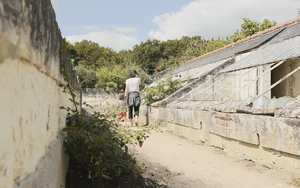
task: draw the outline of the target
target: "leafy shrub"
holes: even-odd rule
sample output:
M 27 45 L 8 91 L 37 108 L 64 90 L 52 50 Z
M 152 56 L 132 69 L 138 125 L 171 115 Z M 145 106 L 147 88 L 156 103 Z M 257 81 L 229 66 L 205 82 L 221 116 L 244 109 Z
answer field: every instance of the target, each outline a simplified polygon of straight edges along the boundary
M 163 61 L 158 67 L 159 67 L 161 71 L 163 70 L 167 70 L 166 69 L 174 67 L 178 65 L 176 61 L 177 60 L 172 57 L 170 57 L 167 61 Z
M 130 64 L 124 67 L 120 65 L 115 65 L 109 68 L 105 67 L 98 69 L 97 74 L 96 72 L 98 81 L 96 85 L 97 88 L 104 88 L 108 90 L 115 89 L 121 90 L 125 90 L 125 82 L 127 78 L 128 80 L 131 71 L 135 69 L 138 73 L 139 78 L 140 77 L 142 82 L 141 89 L 143 89 L 148 78 L 149 77 L 147 73 L 140 68 L 140 66 L 138 66 Z
M 97 88 L 104 88 L 108 90 L 114 89 L 123 90 L 125 89 L 125 84 L 126 78 L 124 75 L 124 71 L 121 66 L 120 66 L 117 65 L 112 68 L 103 67 L 99 69 L 98 70 L 96 74 L 97 76 L 98 81 L 96 85 Z
M 114 119 L 119 111 L 121 109 L 111 106 L 106 115 L 95 112 L 92 116 L 83 111 L 79 113 L 78 108 L 79 104 L 76 100 L 76 92 L 80 90 L 80 88 L 75 88 L 71 87 L 73 80 L 69 75 L 72 71 L 66 68 L 67 59 L 62 60 L 61 72 L 64 76 L 65 84 L 59 84 L 59 86 L 63 88 L 63 92 L 70 95 L 69 99 L 73 104 L 73 108 L 61 106 L 60 109 L 63 109 L 67 111 L 66 127 L 62 131 L 68 132 L 64 144 L 68 155 L 78 161 L 78 163 L 84 166 L 87 170 L 92 172 L 91 175 L 93 179 L 101 179 L 106 174 L 118 176 L 123 172 L 128 172 L 130 171 L 139 173 L 140 171 L 136 165 L 136 161 L 132 155 L 128 153 L 128 144 L 136 145 L 139 144 L 141 146 L 148 136 L 149 132 L 153 127 L 140 127 L 136 130 L 131 130 L 118 128 L 118 122 Z M 64 39 L 64 44 L 60 51 L 63 57 L 66 52 L 66 42 Z M 90 105 L 84 103 L 86 106 L 91 107 Z
M 86 69 L 83 65 L 79 65 L 74 68 L 75 69 L 82 88 L 94 88 L 96 83 L 98 81 L 96 76 L 96 72 L 92 70 Z
M 147 87 L 145 91 L 144 98 L 145 102 L 150 103 L 161 100 L 170 95 L 182 87 L 181 81 L 177 79 L 178 80 L 172 80 L 172 79 L 171 75 L 167 75 L 162 79 L 160 81 L 156 87 L 155 88 Z
M 241 25 L 241 31 L 238 30 L 230 37 L 233 42 L 235 42 L 242 39 L 257 33 L 260 31 L 263 31 L 277 25 L 277 22 L 275 21 L 270 21 L 267 19 L 265 19 L 261 22 L 259 22 L 253 21 L 248 18 L 243 18 L 243 22 Z
M 147 128 L 141 129 L 138 131 L 134 131 L 126 129 L 119 129 L 117 121 L 107 120 L 104 116 L 99 113 L 94 112 L 94 115 L 88 115 L 84 112 L 82 113 L 76 113 L 67 117 L 67 124 L 63 131 L 66 131 L 68 135 L 64 144 L 66 148 L 66 153 L 74 158 L 89 171 L 91 171 L 92 178 L 97 179 L 101 178 L 103 174 L 114 176 L 119 176 L 123 172 L 127 173 L 130 171 L 137 172 L 136 161 L 132 155 L 128 153 L 128 144 L 132 144 L 135 145 L 143 142 L 147 138 L 146 133 L 149 133 Z

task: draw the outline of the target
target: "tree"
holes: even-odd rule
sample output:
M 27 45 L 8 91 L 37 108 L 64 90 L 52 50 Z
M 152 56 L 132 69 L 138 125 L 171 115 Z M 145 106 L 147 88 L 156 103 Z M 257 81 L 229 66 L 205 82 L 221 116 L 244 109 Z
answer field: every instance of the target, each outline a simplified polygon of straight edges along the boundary
M 137 64 L 139 64 L 143 70 L 150 74 L 151 74 L 156 71 L 154 70 L 158 64 L 158 62 L 162 57 L 162 53 L 160 50 L 160 41 L 155 39 L 151 40 L 149 39 L 145 42 L 141 42 L 141 44 L 139 45 L 135 45 L 132 52 L 138 61 Z
M 230 44 L 231 42 L 232 41 L 227 38 L 225 39 L 218 37 L 218 39 L 211 38 L 213 39 L 207 40 L 205 39 L 200 36 L 196 36 L 192 37 L 185 36 L 181 38 L 181 41 L 184 42 L 185 46 L 186 47 L 182 48 L 181 52 L 177 54 L 177 57 L 171 59 L 165 63 L 165 66 L 172 65 L 172 66 L 177 65 L 178 65 L 196 57 L 200 56 L 209 52 Z
M 80 64 L 85 66 L 86 68 L 95 70 L 103 66 L 109 67 L 110 65 L 118 63 L 116 59 L 114 57 L 117 53 L 110 48 L 105 47 L 101 47 L 96 43 L 91 41 L 83 40 L 83 41 L 75 43 L 74 48 L 77 52 L 75 60 Z
M 95 71 L 86 69 L 83 65 L 79 65 L 74 68 L 75 69 L 79 80 L 82 88 L 95 88 L 95 84 L 96 84 L 98 80 L 97 81 L 96 73 Z
M 217 38 L 205 39 L 200 36 L 192 36 L 194 37 L 183 36 L 180 40 L 176 39 L 174 40 L 160 41 L 155 39 L 151 40 L 149 39 L 145 42 L 135 45 L 132 50 L 123 50 L 117 53 L 110 48 L 100 46 L 96 43 L 91 41 L 85 40 L 78 42 L 72 45 L 68 42 L 68 48 L 71 58 L 75 59 L 74 65 L 83 65 L 86 70 L 83 75 L 90 77 L 85 81 L 81 76 L 82 82 L 91 84 L 91 80 L 95 80 L 95 72 L 97 71 L 98 75 L 108 75 L 110 84 L 106 84 L 102 81 L 97 82 L 97 87 L 116 88 L 121 88 L 119 82 L 123 82 L 123 78 L 117 76 L 122 74 L 122 77 L 127 77 L 127 73 L 113 71 L 117 67 L 121 67 L 121 70 L 129 67 L 136 66 L 147 75 L 155 73 L 155 68 L 159 68 L 162 70 L 179 65 L 192 59 L 227 45 L 231 43 L 269 28 L 277 24 L 275 21 L 270 21 L 266 19 L 261 22 L 257 22 L 253 21 L 248 18 L 243 18 L 240 31 L 238 30 L 229 38 Z M 118 83 L 112 84 L 113 80 Z M 101 76 L 98 77 L 99 80 Z
M 68 53 L 69 51 L 70 58 L 75 60 L 73 65 L 76 66 L 78 66 L 78 62 L 76 61 L 77 55 L 77 51 L 75 50 L 73 45 L 66 40 L 66 38 L 63 39 L 66 41 L 66 46 Z
M 262 30 L 268 29 L 276 25 L 278 23 L 274 21 L 270 21 L 267 19 L 265 19 L 260 23 L 253 21 L 248 18 L 243 18 L 243 22 L 241 25 L 241 31 L 237 30 L 234 35 L 231 36 L 231 38 L 233 41 L 234 42 L 243 38 L 245 38 L 254 34 L 258 33 L 260 31 L 264 31 Z
M 162 53 L 162 57 L 167 60 L 171 58 L 172 57 L 177 57 L 180 53 L 181 52 L 186 49 L 186 44 L 185 42 L 181 40 L 175 39 L 176 40 L 171 40 L 163 41 L 160 45 L 160 50 Z
M 264 19 L 262 23 L 259 23 L 259 31 L 264 31 L 262 30 L 268 29 L 272 27 L 277 25 L 277 22 L 275 21 L 269 21 L 268 19 Z
M 108 90 L 114 89 L 125 90 L 125 85 L 126 77 L 124 76 L 124 72 L 122 66 L 118 65 L 115 65 L 112 69 L 107 67 L 103 67 L 99 69 L 98 70 L 96 74 L 98 79 L 98 81 L 96 85 L 97 88 L 104 88 Z

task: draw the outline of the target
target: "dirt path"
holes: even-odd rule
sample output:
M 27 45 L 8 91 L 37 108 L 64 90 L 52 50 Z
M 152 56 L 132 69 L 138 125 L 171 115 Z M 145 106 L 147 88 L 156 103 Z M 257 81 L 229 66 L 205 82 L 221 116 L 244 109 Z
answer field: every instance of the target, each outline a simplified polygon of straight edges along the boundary
M 243 160 L 226 155 L 226 153 L 221 150 L 203 145 L 175 135 L 163 129 L 163 133 L 153 131 L 149 139 L 146 140 L 142 148 L 131 148 L 131 152 L 133 152 L 137 158 L 148 162 L 146 163 L 153 172 L 152 176 L 159 172 L 161 176 L 166 176 L 162 178 L 167 186 L 173 188 L 229 188 L 257 188 L 255 187 L 268 188 L 282 187 L 286 188 L 295 186 L 290 185 L 293 177 L 300 178 L 299 174 L 291 173 L 283 170 L 273 169 L 269 169 L 263 166 L 254 163 L 250 161 Z M 162 170 L 157 169 L 162 167 Z

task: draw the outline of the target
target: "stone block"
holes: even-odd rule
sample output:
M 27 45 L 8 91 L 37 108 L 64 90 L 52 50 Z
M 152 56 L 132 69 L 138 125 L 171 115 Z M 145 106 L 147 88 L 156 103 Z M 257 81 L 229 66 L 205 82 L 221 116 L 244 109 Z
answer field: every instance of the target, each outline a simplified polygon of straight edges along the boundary
M 258 145 L 259 143 L 260 126 L 264 124 L 264 122 L 262 118 L 258 116 L 249 115 L 245 114 L 233 114 L 216 112 L 212 112 L 212 120 L 211 125 L 207 127 L 209 132 L 226 137 L 245 142 Z
M 280 151 L 297 155 L 300 155 L 300 121 L 299 119 L 289 118 L 276 118 L 270 117 L 265 120 L 265 122 L 262 126 L 261 137 L 261 143 L 263 147 L 270 148 Z
M 223 149 L 223 140 L 222 136 L 217 135 L 210 133 L 208 137 L 208 142 L 206 143 L 210 146 L 211 146 Z

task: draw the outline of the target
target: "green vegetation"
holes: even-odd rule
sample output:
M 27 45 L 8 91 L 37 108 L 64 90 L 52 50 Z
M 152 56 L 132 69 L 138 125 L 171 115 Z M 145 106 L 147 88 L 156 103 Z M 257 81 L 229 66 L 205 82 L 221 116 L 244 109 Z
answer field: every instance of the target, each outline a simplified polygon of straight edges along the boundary
M 82 88 L 97 88 L 116 89 L 125 90 L 125 80 L 129 77 L 129 73 L 133 68 L 138 72 L 143 84 L 146 82 L 149 76 L 155 73 L 155 69 L 159 68 L 161 71 L 172 67 L 175 67 L 194 58 L 225 46 L 231 43 L 276 25 L 276 21 L 270 21 L 266 19 L 260 23 L 253 21 L 248 18 L 243 18 L 243 22 L 241 25 L 241 31 L 237 30 L 232 36 L 225 38 L 217 38 L 205 39 L 200 36 L 196 36 L 192 37 L 184 36 L 180 39 L 161 41 L 155 39 L 151 40 L 149 39 L 145 42 L 135 45 L 132 50 L 123 50 L 117 53 L 113 49 L 99 46 L 97 43 L 85 40 L 74 44 L 67 43 L 66 47 L 70 54 L 70 56 L 74 61 L 75 69 L 79 77 Z M 145 84 L 141 87 L 144 88 Z
M 274 21 L 269 21 L 268 19 L 264 19 L 261 23 L 253 21 L 248 18 L 243 18 L 243 22 L 241 25 L 241 31 L 237 30 L 234 35 L 231 36 L 232 41 L 234 42 L 243 38 L 245 38 L 252 35 L 257 33 L 266 29 L 268 29 L 276 25 L 277 23 Z
M 145 96 L 143 96 L 145 102 L 150 103 L 155 102 L 161 100 L 170 95 L 176 91 L 181 88 L 181 81 L 179 80 L 174 80 L 173 82 L 171 75 L 168 75 L 159 83 L 158 84 L 155 88 L 147 87 L 145 91 Z
M 291 184 L 292 185 L 298 187 L 300 187 L 300 178 L 293 178 Z
M 79 80 L 81 85 L 81 87 L 86 88 L 94 88 L 97 83 L 98 80 L 96 76 L 96 71 L 85 68 L 85 66 L 80 64 L 73 69 L 75 69 Z
M 189 37 L 185 36 L 179 39 L 164 41 L 155 40 L 150 40 L 134 46 L 132 50 L 123 50 L 118 53 L 109 48 L 99 46 L 99 44 L 85 40 L 78 42 L 73 45 L 65 41 L 60 53 L 64 55 L 68 50 L 70 58 L 74 59 L 74 65 L 82 88 L 94 88 L 94 87 L 110 89 L 125 89 L 125 81 L 129 76 L 130 71 L 134 69 L 138 72 L 143 83 L 142 88 L 145 87 L 145 83 L 150 75 L 154 73 L 156 68 L 163 70 L 173 67 L 199 56 L 227 45 L 233 42 L 273 26 L 277 24 L 266 19 L 261 23 L 254 22 L 245 17 L 241 26 L 241 32 L 237 31 L 235 34 L 228 38 L 224 39 L 219 38 L 206 40 L 199 36 Z M 141 145 L 148 136 L 149 130 L 154 127 L 139 127 L 136 131 L 125 129 L 120 129 L 115 118 L 118 111 L 115 107 L 111 107 L 106 114 L 95 113 L 91 116 L 83 111 L 79 112 L 76 100 L 76 92 L 81 89 L 71 87 L 73 79 L 69 76 L 72 72 L 66 68 L 65 63 L 70 60 L 64 59 L 62 63 L 61 72 L 64 76 L 66 84 L 59 84 L 63 88 L 63 92 L 69 94 L 74 107 L 69 107 L 61 106 L 60 108 L 68 112 L 66 127 L 62 130 L 68 133 L 65 141 L 66 153 L 75 159 L 88 170 L 92 172 L 92 178 L 97 179 L 101 179 L 103 175 L 118 176 L 124 172 L 130 172 L 139 173 L 140 171 L 133 156 L 128 153 L 128 145 Z M 146 88 L 146 92 L 145 101 L 151 103 L 162 99 L 179 89 L 182 84 L 178 81 L 173 81 L 171 76 L 167 76 L 154 88 Z
M 66 127 L 62 130 L 67 132 L 67 137 L 64 143 L 68 155 L 78 161 L 78 163 L 84 166 L 87 170 L 92 172 L 91 174 L 93 179 L 101 179 L 103 174 L 108 175 L 111 177 L 119 176 L 123 173 L 133 172 L 134 173 L 139 171 L 135 158 L 130 154 L 128 152 L 128 144 L 135 145 L 139 145 L 144 142 L 150 133 L 148 132 L 153 127 L 139 127 L 137 131 L 123 128 L 118 128 L 118 124 L 116 121 L 108 120 L 108 117 L 96 112 L 92 115 L 88 115 L 84 112 L 80 113 L 76 112 L 67 116 L 67 122 Z
M 118 127 L 118 122 L 116 118 L 116 114 L 121 111 L 114 106 L 110 106 L 106 114 L 101 114 L 95 111 L 93 115 L 85 113 L 85 111 L 79 112 L 78 107 L 79 103 L 75 101 L 76 96 L 76 92 L 80 90 L 80 88 L 71 87 L 73 81 L 75 80 L 70 77 L 72 70 L 67 69 L 65 65 L 68 60 L 67 58 L 62 61 L 61 72 L 64 76 L 65 84 L 58 85 L 63 88 L 63 92 L 70 95 L 69 99 L 72 103 L 72 107 L 61 106 L 60 108 L 67 111 L 66 127 L 62 131 L 66 131 L 67 135 L 64 145 L 66 149 L 66 153 L 89 171 L 91 171 L 91 177 L 94 179 L 100 179 L 106 175 L 109 175 L 109 178 L 119 176 L 123 173 L 133 172 L 137 176 L 141 171 L 137 165 L 134 157 L 128 153 L 128 144 L 142 146 L 142 144 L 146 139 L 150 133 L 149 131 L 154 128 L 152 126 L 144 127 L 138 127 L 137 131 Z M 66 54 L 66 48 L 68 42 L 64 41 L 64 45 L 61 49 L 61 54 Z M 84 103 L 86 106 L 90 107 L 89 105 Z

